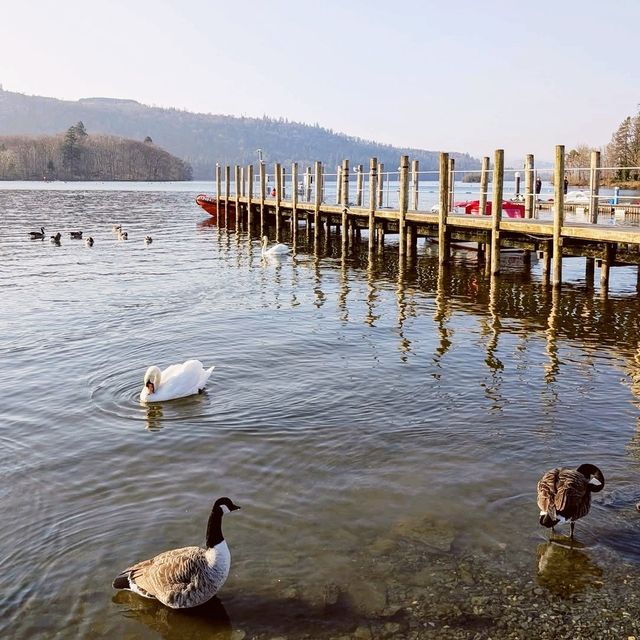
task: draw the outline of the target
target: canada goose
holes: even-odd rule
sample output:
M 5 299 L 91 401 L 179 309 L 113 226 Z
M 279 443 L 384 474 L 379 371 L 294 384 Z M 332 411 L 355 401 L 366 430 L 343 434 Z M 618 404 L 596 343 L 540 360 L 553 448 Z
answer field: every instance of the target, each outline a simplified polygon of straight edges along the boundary
M 290 253 L 290 248 L 286 245 L 278 243 L 267 249 L 268 241 L 268 237 L 263 235 L 262 242 L 262 256 L 284 255 Z
M 40 231 L 41 232 L 33 231 L 29 232 L 29 235 L 31 239 L 44 239 L 45 235 L 45 231 L 43 226 Z
M 82 239 L 83 236 L 83 232 L 81 231 L 71 231 L 70 234 L 69 233 L 71 239 Z
M 537 484 L 537 502 L 540 509 L 540 516 L 539 521 L 542 526 L 553 529 L 556 525 L 570 522 L 571 530 L 571 538 L 573 539 L 575 521 L 583 517 L 589 512 L 592 492 L 598 492 L 602 490 L 605 484 L 605 479 L 599 468 L 591 464 L 582 464 L 575 470 L 563 468 L 555 468 L 545 473 Z
M 153 240 L 151 236 L 147 235 L 144 239 L 144 243 L 148 245 L 149 244 L 151 244 Z
M 176 609 L 195 607 L 204 603 L 214 596 L 224 584 L 229 574 L 231 558 L 229 549 L 222 533 L 222 514 L 241 509 L 226 497 L 222 497 L 215 501 L 208 521 L 206 539 L 206 548 L 192 546 L 169 550 L 147 560 L 134 564 L 119 574 L 113 581 L 113 588 L 130 590 L 144 597 L 158 600 L 167 606 Z
M 61 233 L 59 232 L 54 235 L 50 236 L 51 242 L 56 245 L 60 246 L 61 244 Z
M 149 367 L 144 376 L 144 386 L 140 394 L 140 402 L 160 402 L 184 397 L 202 392 L 215 366 L 205 369 L 199 360 L 192 359 L 180 364 L 171 365 L 162 371 L 156 366 Z
M 121 240 L 127 240 L 128 238 L 128 232 L 120 230 L 118 233 L 118 239 Z
M 94 239 L 92 237 L 88 237 L 85 241 L 85 243 L 88 247 L 92 247 L 94 243 Z

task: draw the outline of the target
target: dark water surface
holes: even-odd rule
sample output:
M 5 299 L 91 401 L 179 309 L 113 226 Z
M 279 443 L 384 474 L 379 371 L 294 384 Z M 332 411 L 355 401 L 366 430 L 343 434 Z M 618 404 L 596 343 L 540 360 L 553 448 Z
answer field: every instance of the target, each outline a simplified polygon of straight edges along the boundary
M 637 629 L 624 584 L 637 586 L 640 575 L 639 437 L 640 350 L 635 270 L 615 269 L 609 296 L 585 288 L 583 260 L 565 261 L 565 285 L 558 296 L 542 284 L 538 264 L 528 267 L 517 257 L 504 258 L 503 276 L 492 284 L 472 254 L 460 250 L 448 270 L 440 271 L 431 248 L 420 245 L 418 259 L 400 271 L 392 243 L 369 265 L 365 245 L 342 259 L 339 241 L 315 254 L 302 240 L 295 257 L 264 261 L 257 238 L 218 229 L 194 203 L 194 194 L 184 190 L 83 190 L 77 186 L 72 191 L 0 190 L 0 359 L 0 500 L 0 637 L 86 638 L 399 637 L 498 637 L 511 623 L 490 609 L 492 603 L 529 612 L 565 602 L 591 610 L 607 609 L 624 637 Z M 126 565 L 172 547 L 203 543 L 211 502 L 226 494 L 244 508 L 224 519 L 233 565 L 218 600 L 195 612 L 177 612 L 111 588 L 111 579 Z M 548 532 L 539 528 L 534 484 L 548 467 L 595 462 L 608 478 L 589 515 L 576 525 L 578 548 L 548 543 Z M 194 357 L 216 368 L 204 394 L 146 408 L 137 402 L 148 365 L 164 366 Z M 96 239 L 92 249 L 67 237 L 76 228 Z M 118 222 L 129 232 L 129 241 L 118 241 L 111 229 Z M 28 232 L 45 226 L 46 241 L 29 241 Z M 64 234 L 60 248 L 47 240 L 56 230 Z

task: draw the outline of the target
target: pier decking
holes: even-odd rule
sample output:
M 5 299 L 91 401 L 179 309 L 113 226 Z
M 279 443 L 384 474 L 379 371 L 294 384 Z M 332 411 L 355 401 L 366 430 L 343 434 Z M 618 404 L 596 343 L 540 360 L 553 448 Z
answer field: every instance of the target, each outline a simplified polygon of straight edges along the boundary
M 396 187 L 398 203 L 393 207 L 382 207 L 384 171 L 375 158 L 371 159 L 367 182 L 361 165 L 355 167 L 355 194 L 350 194 L 349 162 L 345 160 L 336 174 L 326 175 L 320 162 L 316 162 L 313 173 L 307 168 L 300 183 L 297 163 L 292 165 L 290 187 L 286 192 L 284 169 L 277 163 L 274 168 L 274 186 L 267 191 L 266 165 L 261 162 L 258 168 L 258 193 L 254 194 L 254 167 L 235 167 L 234 193 L 231 193 L 230 167 L 226 166 L 223 192 L 220 167 L 216 166 L 216 200 L 219 224 L 226 224 L 225 211 L 233 205 L 235 227 L 263 233 L 269 227 L 275 227 L 276 240 L 280 241 L 285 223 L 290 224 L 292 241 L 296 244 L 302 220 L 307 239 L 316 241 L 335 228 L 345 246 L 367 230 L 369 252 L 382 246 L 388 233 L 397 235 L 399 259 L 410 259 L 415 255 L 418 238 L 426 238 L 438 244 L 439 263 L 444 264 L 449 260 L 451 243 L 474 242 L 485 259 L 486 269 L 495 276 L 500 272 L 499 252 L 504 247 L 538 252 L 542 260 L 542 273 L 555 287 L 562 283 L 562 259 L 577 256 L 586 257 L 586 278 L 593 280 L 596 263 L 600 266 L 600 281 L 603 288 L 608 285 L 610 268 L 619 265 L 640 265 L 640 227 L 625 219 L 637 217 L 636 206 L 603 207 L 599 193 L 599 152 L 593 153 L 588 204 L 577 209 L 575 205 L 565 206 L 563 184 L 565 173 L 563 145 L 557 145 L 556 150 L 553 203 L 539 201 L 533 190 L 533 157 L 528 155 L 525 165 L 524 218 L 504 217 L 500 207 L 491 207 L 491 215 L 485 215 L 487 202 L 503 202 L 504 184 L 504 154 L 502 150 L 495 151 L 493 170 L 489 171 L 489 157 L 482 160 L 478 215 L 460 214 L 455 211 L 454 162 L 445 152 L 440 155 L 440 169 L 435 173 L 438 201 L 426 211 L 419 208 L 417 160 L 410 166 L 408 156 L 401 156 Z M 335 185 L 335 204 L 328 203 L 329 184 Z M 552 208 L 548 219 L 538 218 L 547 206 Z M 492 191 L 487 190 L 492 173 Z

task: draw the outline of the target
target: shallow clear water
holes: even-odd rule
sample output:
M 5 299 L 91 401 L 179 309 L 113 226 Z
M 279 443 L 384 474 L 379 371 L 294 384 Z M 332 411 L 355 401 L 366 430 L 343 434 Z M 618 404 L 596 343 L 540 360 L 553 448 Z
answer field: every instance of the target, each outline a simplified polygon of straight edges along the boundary
M 469 557 L 494 579 L 529 580 L 552 592 L 559 576 L 544 577 L 548 532 L 538 527 L 534 485 L 542 472 L 556 465 L 598 464 L 608 483 L 576 530 L 583 551 L 567 561 L 566 573 L 585 577 L 580 592 L 592 590 L 594 574 L 601 592 L 620 575 L 640 576 L 640 528 L 635 506 L 640 476 L 638 311 L 635 270 L 614 269 L 610 295 L 585 288 L 583 260 L 565 261 L 565 285 L 558 296 L 541 283 L 538 264 L 527 267 L 519 257 L 505 257 L 501 278 L 491 283 L 471 252 L 458 251 L 450 268 L 440 271 L 431 248 L 420 244 L 418 260 L 399 269 L 393 242 L 369 264 L 364 244 L 341 257 L 339 242 L 321 246 L 318 255 L 299 238 L 297 256 L 263 261 L 257 239 L 212 225 L 186 188 L 143 186 L 110 191 L 74 186 L 66 190 L 1 189 L 0 336 L 2 420 L 0 426 L 0 564 L 0 636 L 11 637 L 228 637 L 232 628 L 259 637 L 340 636 L 422 599 L 426 588 L 440 601 L 451 597 L 451 584 L 423 573 L 431 565 L 459 572 Z M 172 547 L 202 543 L 212 500 L 227 494 L 244 509 L 225 518 L 225 532 L 233 557 L 231 576 L 207 612 L 189 616 L 111 589 L 111 580 L 126 565 Z M 151 363 L 162 367 L 194 357 L 216 368 L 204 394 L 148 408 L 137 403 L 144 372 Z M 91 249 L 67 236 L 77 228 L 96 239 Z M 118 222 L 129 232 L 129 241 L 117 241 L 111 229 Z M 46 228 L 47 241 L 29 241 L 27 231 Z M 62 247 L 51 245 L 48 235 L 62 231 Z

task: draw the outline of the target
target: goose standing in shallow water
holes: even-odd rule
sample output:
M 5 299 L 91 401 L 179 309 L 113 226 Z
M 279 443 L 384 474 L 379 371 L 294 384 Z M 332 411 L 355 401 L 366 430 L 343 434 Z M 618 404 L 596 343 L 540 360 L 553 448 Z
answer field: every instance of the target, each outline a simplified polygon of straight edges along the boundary
M 220 497 L 214 504 L 208 521 L 206 539 L 206 548 L 192 546 L 170 550 L 133 565 L 121 572 L 113 581 L 113 588 L 132 591 L 144 597 L 158 600 L 169 607 L 178 609 L 198 606 L 212 598 L 224 584 L 229 574 L 231 559 L 229 549 L 222 533 L 222 514 L 241 509 L 226 497 Z
M 199 360 L 192 359 L 180 364 L 171 365 L 162 371 L 156 366 L 149 367 L 144 376 L 144 386 L 140 394 L 140 402 L 160 402 L 184 397 L 202 392 L 215 366 L 205 369 Z
M 43 226 L 40 231 L 41 232 L 34 231 L 30 231 L 29 235 L 31 239 L 44 239 L 45 235 L 45 231 Z
M 278 243 L 267 249 L 268 241 L 268 237 L 263 235 L 262 242 L 262 256 L 266 256 L 283 255 L 290 253 L 290 248 L 286 245 Z
M 575 521 L 585 516 L 589 512 L 592 493 L 601 491 L 605 485 L 605 479 L 599 468 L 591 464 L 582 464 L 575 470 L 563 468 L 555 468 L 545 473 L 537 484 L 537 502 L 540 509 L 540 516 L 539 521 L 541 525 L 553 529 L 557 525 L 570 522 L 571 530 L 571 538 L 573 539 Z

